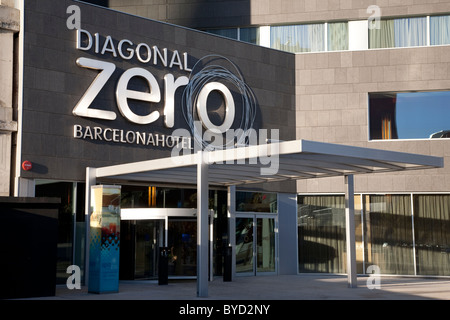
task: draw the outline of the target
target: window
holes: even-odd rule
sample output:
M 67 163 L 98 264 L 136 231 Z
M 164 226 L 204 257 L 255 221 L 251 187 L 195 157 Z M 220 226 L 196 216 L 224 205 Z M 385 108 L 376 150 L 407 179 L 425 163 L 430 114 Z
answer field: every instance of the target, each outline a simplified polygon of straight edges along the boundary
M 277 193 L 245 192 L 236 192 L 236 211 L 243 212 L 256 212 L 277 213 Z
M 251 27 L 253 28 L 239 28 L 239 40 L 242 41 L 259 45 L 260 43 L 260 29 L 256 27 Z
M 345 247 L 345 201 L 344 196 L 336 195 L 331 195 L 327 196 L 298 196 L 298 240 L 299 262 L 299 272 L 306 273 L 316 272 L 335 273 L 345 272 L 345 259 L 344 255 Z
M 435 275 L 446 276 L 450 275 L 450 195 L 414 195 L 414 227 L 416 247 L 417 262 L 417 274 L 422 275 Z
M 327 26 L 327 50 L 330 51 L 344 50 L 348 50 L 349 46 L 349 39 L 348 22 L 340 22 L 338 23 L 329 23 Z
M 417 18 L 407 18 L 383 20 L 380 21 L 380 28 L 369 29 L 369 49 L 378 48 L 405 47 L 418 46 L 425 46 L 427 43 L 427 21 L 426 17 L 419 17 Z
M 238 38 L 238 29 L 236 28 L 229 28 L 225 29 L 211 29 L 205 30 L 206 32 L 217 35 L 233 39 L 237 40 Z
M 410 275 L 414 274 L 414 259 L 411 210 L 411 195 L 365 195 L 364 225 L 366 266 L 375 265 L 379 267 L 382 274 L 391 274 Z
M 358 273 L 365 273 L 369 266 L 374 265 L 378 266 L 381 274 L 414 275 L 450 276 L 450 194 L 355 194 L 355 225 L 356 255 Z M 298 246 L 299 272 L 304 273 L 312 272 L 345 273 L 345 230 L 344 195 L 298 195 Z
M 237 28 L 215 29 L 209 29 L 204 31 L 213 34 L 218 35 L 229 38 L 259 45 L 260 43 L 260 27 L 249 27 L 247 28 Z
M 392 93 L 383 93 L 369 94 L 369 128 L 371 140 L 390 139 L 427 139 L 450 138 L 450 91 L 437 91 L 435 92 L 414 92 Z
M 431 16 L 430 19 L 430 45 L 441 45 L 450 44 L 450 16 Z
M 324 51 L 325 47 L 324 36 L 324 24 L 309 24 L 305 25 L 274 26 L 270 28 L 270 44 L 271 48 L 294 53 L 305 52 L 315 52 Z

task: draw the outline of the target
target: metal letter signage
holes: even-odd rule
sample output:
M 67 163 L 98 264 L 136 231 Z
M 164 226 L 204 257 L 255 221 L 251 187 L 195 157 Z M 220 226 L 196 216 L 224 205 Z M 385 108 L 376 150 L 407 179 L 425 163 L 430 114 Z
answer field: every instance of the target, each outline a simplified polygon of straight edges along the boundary
M 90 105 L 103 87 L 109 79 L 113 73 L 116 67 L 113 63 L 106 62 L 87 58 L 78 58 L 76 62 L 80 67 L 93 69 L 96 70 L 102 70 L 95 79 L 81 99 L 77 104 L 73 110 L 73 115 L 79 116 L 103 119 L 110 120 L 116 120 L 116 112 L 94 109 L 89 109 Z
M 154 111 L 145 116 L 136 115 L 130 108 L 128 104 L 128 98 L 144 101 L 158 103 L 161 99 L 160 89 L 156 79 L 149 71 L 141 68 L 133 68 L 124 72 L 120 78 L 117 85 L 116 96 L 118 107 L 122 115 L 131 122 L 139 124 L 148 124 L 153 122 L 158 119 L 160 115 L 158 111 Z M 130 79 L 139 76 L 145 79 L 150 89 L 150 93 L 126 89 L 130 80 Z
M 176 77 L 170 73 L 164 75 L 164 87 L 163 94 L 156 78 L 149 70 L 139 67 L 134 67 L 124 71 L 117 81 L 115 96 L 118 110 L 123 117 L 132 123 L 140 125 L 151 124 L 160 118 L 161 114 L 159 110 L 152 110 L 155 104 L 161 102 L 162 94 L 164 98 L 163 118 L 165 127 L 173 128 L 175 124 L 175 93 L 181 87 L 185 87 L 180 107 L 194 137 L 199 135 L 198 129 L 194 129 L 194 123 L 197 118 L 204 128 L 216 134 L 225 134 L 235 123 L 236 110 L 234 98 L 229 86 L 242 95 L 243 109 L 242 119 L 239 119 L 240 127 L 244 131 L 249 129 L 253 126 L 255 101 L 253 94 L 244 81 L 237 67 L 228 59 L 215 55 L 208 56 L 199 60 L 194 67 L 203 65 L 203 68 L 194 73 L 187 65 L 188 57 L 187 53 L 180 54 L 177 50 L 170 51 L 166 48 L 161 49 L 156 46 L 150 46 L 144 43 L 134 44 L 129 39 L 115 40 L 109 35 L 102 37 L 98 33 L 92 34 L 88 31 L 79 29 L 76 38 L 76 49 L 84 51 L 92 51 L 99 55 L 104 55 L 125 60 L 135 59 L 135 63 L 160 65 L 166 68 L 175 68 L 192 73 L 189 78 L 185 76 Z M 91 58 L 79 57 L 76 62 L 79 67 L 100 71 L 85 93 L 73 109 L 73 114 L 77 116 L 107 120 L 116 120 L 117 112 L 110 110 L 101 110 L 92 105 L 96 98 L 111 78 L 116 69 L 116 64 Z M 127 131 L 129 135 L 119 139 L 114 139 L 114 134 L 111 138 L 109 134 L 117 129 L 95 127 L 93 132 L 89 126 L 74 125 L 74 137 L 80 139 L 102 140 L 126 143 L 133 143 L 144 140 L 139 138 L 145 134 L 135 131 Z M 213 91 L 217 91 L 223 99 L 225 107 L 225 114 L 222 124 L 218 125 L 213 124 L 208 114 L 208 97 Z M 148 110 L 142 114 L 136 114 L 129 105 L 129 99 L 148 102 Z M 148 87 L 148 92 L 128 89 L 129 82 L 136 77 L 143 79 Z M 208 64 L 208 58 L 225 61 L 235 69 L 235 74 L 223 67 Z M 145 135 L 150 137 L 150 132 Z M 146 145 L 152 144 L 147 141 Z

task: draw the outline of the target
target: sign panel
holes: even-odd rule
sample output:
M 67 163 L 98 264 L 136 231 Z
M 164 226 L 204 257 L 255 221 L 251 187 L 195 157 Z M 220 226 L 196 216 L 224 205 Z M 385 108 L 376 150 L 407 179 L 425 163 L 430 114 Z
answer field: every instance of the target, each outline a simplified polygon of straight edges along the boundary
M 94 293 L 118 292 L 119 288 L 119 265 L 120 243 L 120 208 L 121 186 L 116 186 L 97 185 L 91 187 L 92 211 L 90 219 L 89 269 L 89 282 L 88 291 Z

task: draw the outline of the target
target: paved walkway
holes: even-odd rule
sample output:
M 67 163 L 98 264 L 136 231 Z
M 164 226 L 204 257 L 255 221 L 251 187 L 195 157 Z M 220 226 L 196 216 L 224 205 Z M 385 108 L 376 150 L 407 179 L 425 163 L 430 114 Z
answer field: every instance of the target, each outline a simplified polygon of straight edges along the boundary
M 86 286 L 79 290 L 70 290 L 64 285 L 57 286 L 56 296 L 36 298 L 30 300 L 198 300 L 202 301 L 211 300 L 338 300 L 450 300 L 450 279 L 446 278 L 383 277 L 379 279 L 379 289 L 368 289 L 368 277 L 358 277 L 358 288 L 347 288 L 347 277 L 340 276 L 292 275 L 294 276 L 279 275 L 281 276 L 238 277 L 232 282 L 223 282 L 222 278 L 216 278 L 208 284 L 208 298 L 198 298 L 196 292 L 196 280 L 170 280 L 168 285 L 158 285 L 157 281 L 120 281 L 118 293 L 98 294 L 88 293 Z M 369 286 L 375 283 L 369 282 Z

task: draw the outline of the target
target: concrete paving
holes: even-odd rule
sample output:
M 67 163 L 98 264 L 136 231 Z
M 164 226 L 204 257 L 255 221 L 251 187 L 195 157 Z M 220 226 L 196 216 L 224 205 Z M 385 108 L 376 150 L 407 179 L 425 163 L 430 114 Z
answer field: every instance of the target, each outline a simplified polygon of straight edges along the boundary
M 237 277 L 231 282 L 224 282 L 222 278 L 216 278 L 208 284 L 208 298 L 198 298 L 196 292 L 196 280 L 170 280 L 168 285 L 158 285 L 158 281 L 119 281 L 119 293 L 108 293 L 102 294 L 88 293 L 86 287 L 70 290 L 64 285 L 57 285 L 56 296 L 35 298 L 27 300 L 202 300 L 313 300 L 450 300 L 450 278 L 387 277 L 380 277 L 378 282 L 368 277 L 358 277 L 358 288 L 347 288 L 347 276 L 287 275 L 280 275 L 276 276 Z M 379 288 L 368 289 L 378 284 Z

